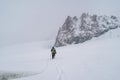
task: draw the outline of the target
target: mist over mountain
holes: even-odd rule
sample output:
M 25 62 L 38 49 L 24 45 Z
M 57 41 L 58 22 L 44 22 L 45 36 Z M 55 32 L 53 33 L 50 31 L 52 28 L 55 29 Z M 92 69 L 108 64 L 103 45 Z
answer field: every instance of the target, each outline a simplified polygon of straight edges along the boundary
M 91 15 L 87 13 L 83 13 L 80 17 L 73 16 L 75 17 L 68 16 L 64 23 L 62 27 L 60 27 L 58 33 L 55 44 L 56 47 L 64 46 L 72 44 L 75 44 L 82 43 L 95 37 L 98 37 L 102 35 L 110 30 L 115 29 L 119 27 L 120 27 L 120 19 L 119 21 L 118 17 L 114 16 L 100 15 L 95 15 L 97 14 Z
M 100 14 L 112 15 L 110 14 L 119 16 L 120 12 L 120 4 L 119 6 L 120 0 L 80 0 L 54 0 L 50 1 L 46 0 L 8 0 L 0 0 L 0 40 L 0 47 L 17 44 L 19 44 L 31 42 L 36 42 L 48 40 L 55 40 L 56 35 L 59 28 L 63 23 L 66 16 L 79 16 L 83 13 L 81 12 L 88 12 L 92 14 L 94 13 L 97 14 L 102 15 Z

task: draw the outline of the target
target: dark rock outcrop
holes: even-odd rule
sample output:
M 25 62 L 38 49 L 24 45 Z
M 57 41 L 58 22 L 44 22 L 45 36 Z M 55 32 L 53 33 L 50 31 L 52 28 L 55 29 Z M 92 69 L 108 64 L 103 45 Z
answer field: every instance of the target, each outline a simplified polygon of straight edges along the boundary
M 83 13 L 80 18 L 75 17 L 77 16 L 73 17 L 68 16 L 66 20 L 65 21 L 65 22 L 61 28 L 60 26 L 58 33 L 55 44 L 56 47 L 65 46 L 71 44 L 75 44 L 82 43 L 93 38 L 94 37 L 98 37 L 108 31 L 112 29 L 115 29 L 120 26 L 120 23 L 117 17 L 115 16 L 106 16 L 90 15 L 87 13 Z

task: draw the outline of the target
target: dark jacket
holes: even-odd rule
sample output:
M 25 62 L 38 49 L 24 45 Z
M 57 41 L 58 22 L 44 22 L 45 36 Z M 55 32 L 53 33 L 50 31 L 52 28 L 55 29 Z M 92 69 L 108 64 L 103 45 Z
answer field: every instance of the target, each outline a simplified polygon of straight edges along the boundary
M 54 47 L 53 46 L 51 50 L 52 54 L 52 59 L 55 57 L 56 51 Z

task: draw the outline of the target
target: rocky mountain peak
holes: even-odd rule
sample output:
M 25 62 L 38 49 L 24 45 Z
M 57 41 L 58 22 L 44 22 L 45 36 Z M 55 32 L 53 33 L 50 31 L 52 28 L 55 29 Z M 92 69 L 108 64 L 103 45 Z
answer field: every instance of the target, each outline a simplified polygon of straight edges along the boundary
M 104 16 L 99 15 L 101 16 L 94 14 L 95 15 L 90 15 L 87 13 L 83 13 L 78 19 L 75 15 L 74 17 L 68 16 L 65 21 L 62 27 L 59 28 L 61 29 L 59 29 L 55 44 L 56 47 L 64 46 L 72 44 L 75 44 L 82 43 L 95 37 L 98 37 L 103 34 L 110 30 L 115 29 L 119 27 L 120 27 L 120 23 L 118 18 L 115 16 L 110 16 L 102 15 Z

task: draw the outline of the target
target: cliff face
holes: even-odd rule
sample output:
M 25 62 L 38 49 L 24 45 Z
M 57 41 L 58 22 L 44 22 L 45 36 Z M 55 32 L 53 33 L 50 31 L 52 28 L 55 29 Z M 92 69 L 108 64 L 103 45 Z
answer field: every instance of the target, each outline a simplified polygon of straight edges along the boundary
M 115 16 L 106 16 L 90 15 L 86 13 L 84 13 L 80 16 L 82 17 L 77 18 L 76 16 L 74 17 L 72 17 L 68 16 L 66 20 L 65 21 L 65 22 L 61 28 L 60 26 L 58 33 L 55 44 L 56 47 L 65 46 L 71 44 L 75 44 L 82 43 L 93 38 L 94 37 L 98 37 L 108 31 L 112 29 L 116 29 L 116 28 L 120 27 L 120 23 L 118 18 Z

